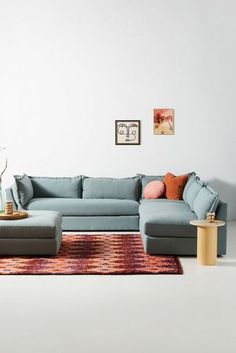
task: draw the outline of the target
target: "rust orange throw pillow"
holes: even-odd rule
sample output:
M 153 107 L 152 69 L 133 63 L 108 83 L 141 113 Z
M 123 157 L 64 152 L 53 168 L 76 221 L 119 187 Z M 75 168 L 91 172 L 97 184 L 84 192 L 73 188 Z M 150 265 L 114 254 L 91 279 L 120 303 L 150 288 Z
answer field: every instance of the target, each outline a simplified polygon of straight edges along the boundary
M 188 175 L 184 175 L 176 176 L 171 173 L 168 173 L 164 176 L 163 181 L 164 183 L 166 188 L 165 189 L 165 195 L 167 199 L 180 200 L 182 199 L 182 195 L 184 187 L 188 179 Z

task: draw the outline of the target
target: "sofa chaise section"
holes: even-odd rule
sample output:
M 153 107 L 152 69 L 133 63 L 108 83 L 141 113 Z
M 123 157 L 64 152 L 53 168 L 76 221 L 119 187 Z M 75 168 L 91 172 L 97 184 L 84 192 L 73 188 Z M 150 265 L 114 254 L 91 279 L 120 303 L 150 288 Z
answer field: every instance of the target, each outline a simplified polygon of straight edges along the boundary
M 142 200 L 141 202 L 139 211 L 140 215 L 140 231 L 142 238 L 145 252 L 151 254 L 157 254 L 196 255 L 197 251 L 197 229 L 189 224 L 190 220 L 198 219 L 197 216 L 184 201 L 178 201 L 162 199 L 157 200 Z M 225 226 L 218 229 L 218 255 L 222 255 L 226 254 L 226 226 Z M 221 201 L 220 201 L 216 210 L 216 217 L 222 220 L 226 220 L 227 210 L 227 204 Z

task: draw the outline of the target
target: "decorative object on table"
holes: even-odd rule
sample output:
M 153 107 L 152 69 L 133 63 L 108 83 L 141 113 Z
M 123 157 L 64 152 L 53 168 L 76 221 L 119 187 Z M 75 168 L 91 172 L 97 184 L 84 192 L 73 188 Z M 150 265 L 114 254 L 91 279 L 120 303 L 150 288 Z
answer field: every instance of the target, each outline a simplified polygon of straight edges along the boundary
M 154 135 L 173 135 L 174 133 L 174 110 L 172 109 L 154 109 L 153 112 L 153 131 Z
M 150 274 L 154 275 L 165 274 L 174 274 L 179 275 L 183 274 L 183 269 L 177 256 L 161 256 L 149 255 L 144 252 L 140 235 L 128 234 L 119 235 L 109 234 L 104 235 L 102 234 L 93 235 L 83 234 L 75 234 L 73 235 L 63 235 L 61 247 L 57 256 L 11 257 L 0 258 L 0 274 L 5 275 L 79 275 L 125 275 Z
M 118 145 L 140 145 L 141 140 L 140 136 L 141 124 L 140 120 L 115 120 L 115 144 Z
M 2 185 L 2 179 L 3 175 L 7 169 L 8 163 L 6 158 L 5 157 L 3 164 L 3 166 L 0 165 L 0 213 L 3 212 L 4 208 L 4 202 L 2 192 L 2 188 L 1 183 Z M 0 153 L 5 150 L 6 150 L 6 147 L 0 147 Z
M 13 202 L 11 201 L 6 201 L 5 206 L 5 214 L 10 215 L 14 214 L 13 213 Z
M 16 220 L 21 219 L 28 218 L 28 213 L 25 211 L 13 211 L 13 213 L 11 214 L 5 212 L 7 211 L 0 213 L 0 220 Z
M 209 223 L 213 223 L 215 220 L 215 213 L 213 212 L 208 212 L 207 215 L 207 222 Z
M 194 220 L 189 223 L 197 227 L 197 262 L 201 265 L 215 265 L 217 260 L 217 228 L 226 225 L 224 221 L 215 220 L 212 224 L 206 220 Z

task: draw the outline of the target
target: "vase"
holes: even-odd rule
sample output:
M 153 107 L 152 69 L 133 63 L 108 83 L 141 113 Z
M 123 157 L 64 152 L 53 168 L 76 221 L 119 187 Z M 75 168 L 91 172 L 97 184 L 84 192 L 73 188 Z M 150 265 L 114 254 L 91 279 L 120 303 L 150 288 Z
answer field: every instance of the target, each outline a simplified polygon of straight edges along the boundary
M 4 199 L 1 184 L 0 187 L 0 213 L 4 212 Z

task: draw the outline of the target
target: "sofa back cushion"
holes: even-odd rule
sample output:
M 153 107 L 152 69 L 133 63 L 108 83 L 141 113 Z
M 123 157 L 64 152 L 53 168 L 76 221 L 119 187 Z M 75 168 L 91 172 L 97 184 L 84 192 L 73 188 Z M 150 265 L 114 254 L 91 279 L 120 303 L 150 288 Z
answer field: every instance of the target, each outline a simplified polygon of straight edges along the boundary
M 198 193 L 193 203 L 193 210 L 199 219 L 206 219 L 207 213 L 210 212 L 215 212 L 219 202 L 219 193 L 213 190 L 208 186 L 203 186 Z
M 139 200 L 139 177 L 127 178 L 97 178 L 85 177 L 83 181 L 83 198 L 88 199 L 122 199 Z
M 188 205 L 188 191 L 189 187 L 193 184 L 195 180 L 199 179 L 195 174 L 191 174 L 189 177 L 187 182 L 184 188 L 183 193 L 183 199 Z
M 13 186 L 13 195 L 18 208 L 21 209 L 27 202 L 33 198 L 33 189 L 31 181 L 29 177 L 25 174 L 21 176 L 17 175 L 14 176 L 15 180 L 15 184 Z
M 33 193 L 34 191 L 33 198 L 52 198 L 54 197 L 59 198 L 81 198 L 82 194 L 82 176 L 70 177 L 41 177 L 29 176 L 33 187 Z
M 205 185 L 204 184 L 202 181 L 200 181 L 199 177 L 195 176 L 193 176 L 193 180 L 189 180 L 186 185 L 187 189 L 183 194 L 183 198 L 186 203 L 188 204 L 191 209 L 192 211 L 193 209 L 193 204 L 196 197 L 201 188 Z M 187 184 L 191 181 L 190 185 Z

